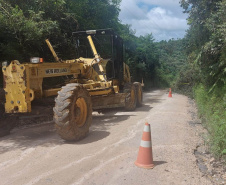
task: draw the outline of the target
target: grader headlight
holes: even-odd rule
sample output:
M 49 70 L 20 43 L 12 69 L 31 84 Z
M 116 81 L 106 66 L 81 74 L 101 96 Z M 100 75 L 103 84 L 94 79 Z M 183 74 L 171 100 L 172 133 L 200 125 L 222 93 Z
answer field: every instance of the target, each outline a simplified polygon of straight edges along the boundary
M 34 64 L 41 63 L 43 62 L 43 58 L 35 57 L 34 57 L 30 59 L 30 62 Z

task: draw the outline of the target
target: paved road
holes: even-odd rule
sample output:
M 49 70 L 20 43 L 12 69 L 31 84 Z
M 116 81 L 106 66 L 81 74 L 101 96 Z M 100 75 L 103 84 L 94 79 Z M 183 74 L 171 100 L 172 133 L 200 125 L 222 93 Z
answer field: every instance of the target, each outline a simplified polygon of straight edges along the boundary
M 196 159 L 193 153 L 199 139 L 194 125 L 189 124 L 192 119 L 190 113 L 193 108 L 186 97 L 181 95 L 173 94 L 173 98 L 167 98 L 168 94 L 164 91 L 160 90 L 145 93 L 144 98 L 144 105 L 133 112 L 126 112 L 122 109 L 112 110 L 103 114 L 93 113 L 93 123 L 88 136 L 81 141 L 74 143 L 68 143 L 62 140 L 55 132 L 53 123 L 45 123 L 25 128 L 18 128 L 13 130 L 11 135 L 1 138 L 0 143 L 0 185 L 13 185 L 52 184 L 56 185 L 71 184 L 113 184 L 117 185 L 121 184 L 136 185 L 171 185 L 176 184 L 194 185 L 211 184 L 208 180 L 203 177 L 196 164 Z M 153 151 L 155 168 L 151 170 L 141 169 L 134 165 L 137 155 L 144 126 L 146 121 L 151 124 Z

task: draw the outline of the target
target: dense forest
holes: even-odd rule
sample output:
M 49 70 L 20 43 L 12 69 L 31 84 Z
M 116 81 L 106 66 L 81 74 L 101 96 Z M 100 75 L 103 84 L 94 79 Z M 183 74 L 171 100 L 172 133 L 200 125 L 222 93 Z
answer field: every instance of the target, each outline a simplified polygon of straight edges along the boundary
M 39 0 L 33 1 L 11 0 L 0 0 L 0 52 L 0 61 L 17 59 L 21 62 L 28 62 L 30 57 L 37 56 L 43 57 L 47 61 L 54 61 L 45 42 L 45 38 L 49 38 L 61 59 L 66 59 L 75 58 L 75 48 L 73 44 L 72 32 L 83 30 L 87 30 L 107 28 L 113 28 L 115 32 L 119 34 L 124 39 L 125 51 L 125 62 L 130 66 L 133 80 L 139 81 L 143 78 L 146 85 L 145 88 L 166 86 L 175 79 L 177 71 L 177 62 L 182 63 L 185 61 L 185 55 L 181 55 L 181 47 L 182 41 L 170 40 L 156 43 L 151 33 L 147 35 L 138 37 L 135 36 L 135 31 L 131 29 L 130 25 L 125 25 L 121 23 L 119 19 L 120 5 L 121 0 L 100 0 L 96 1 L 88 0 L 51 0 L 45 1 Z M 176 61 L 176 57 L 180 55 L 180 60 Z
M 201 117 L 210 134 L 210 138 L 208 141 L 214 154 L 219 157 L 226 155 L 226 113 L 225 109 L 226 103 L 226 88 L 225 84 L 226 60 L 226 14 L 224 10 L 226 9 L 226 0 L 217 0 L 213 1 L 207 0 L 181 0 L 180 3 L 184 10 L 188 15 L 188 23 L 190 26 L 186 33 L 185 38 L 156 42 L 151 32 L 144 36 L 136 36 L 130 25 L 122 24 L 119 18 L 121 0 L 49 0 L 45 1 L 41 0 L 0 0 L 0 61 L 8 61 L 16 59 L 22 62 L 28 62 L 31 56 L 41 56 L 47 61 L 53 61 L 53 58 L 44 41 L 49 38 L 61 59 L 70 59 L 75 57 L 75 48 L 72 41 L 72 32 L 82 30 L 86 30 L 108 28 L 112 28 L 124 39 L 125 51 L 125 61 L 130 67 L 133 80 L 140 81 L 144 78 L 145 90 L 154 87 L 173 87 L 173 89 L 186 94 L 196 99 Z

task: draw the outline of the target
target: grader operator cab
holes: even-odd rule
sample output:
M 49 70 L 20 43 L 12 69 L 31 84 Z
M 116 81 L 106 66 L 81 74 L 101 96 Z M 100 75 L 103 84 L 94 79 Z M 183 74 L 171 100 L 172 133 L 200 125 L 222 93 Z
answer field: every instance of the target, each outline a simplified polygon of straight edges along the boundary
M 127 110 L 131 111 L 142 104 L 142 88 L 140 82 L 131 83 L 129 68 L 123 61 L 123 41 L 118 35 L 114 33 L 112 29 L 104 29 L 102 30 L 93 30 L 73 33 L 77 52 L 79 56 L 77 59 L 67 60 L 62 60 L 58 58 L 52 46 L 47 39 L 46 42 L 50 49 L 56 61 L 51 63 L 44 63 L 42 58 L 35 57 L 31 59 L 31 63 L 21 63 L 16 60 L 12 61 L 8 66 L 7 62 L 2 64 L 5 96 L 6 100 L 5 105 L 5 112 L 9 114 L 27 113 L 32 111 L 32 100 L 53 96 L 57 96 L 55 99 L 55 106 L 53 109 L 53 118 L 57 132 L 64 140 L 78 140 L 86 136 L 89 131 L 89 128 L 92 122 L 92 111 L 104 109 L 108 108 L 123 107 Z M 43 80 L 56 77 L 61 77 L 66 75 L 67 79 L 62 86 L 47 88 L 43 88 Z

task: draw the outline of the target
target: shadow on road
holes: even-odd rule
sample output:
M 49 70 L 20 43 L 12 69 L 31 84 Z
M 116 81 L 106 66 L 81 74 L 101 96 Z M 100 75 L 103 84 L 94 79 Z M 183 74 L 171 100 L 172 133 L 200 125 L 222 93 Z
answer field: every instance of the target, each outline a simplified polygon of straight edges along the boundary
M 148 103 L 159 103 L 163 101 L 163 99 L 162 99 L 149 98 L 145 99 L 145 102 Z
M 153 107 L 152 107 L 149 105 L 144 103 L 148 103 L 146 101 L 141 105 L 143 106 L 137 107 L 136 108 L 134 111 L 127 111 L 123 108 L 117 108 L 105 109 L 97 111 L 97 112 L 107 115 L 107 116 L 114 115 L 117 113 L 122 113 L 123 115 L 123 113 L 127 114 L 129 112 L 133 113 L 134 112 L 140 111 L 141 112 L 146 112 L 150 111 Z
M 129 119 L 131 116 L 135 116 L 131 114 L 127 115 L 117 115 L 117 112 L 113 111 L 115 112 L 110 112 L 103 114 L 99 114 L 93 115 L 93 119 L 91 128 L 89 129 L 91 130 L 90 133 L 97 131 L 95 130 L 102 131 L 107 131 L 111 128 L 110 127 L 118 125 L 122 122 Z
M 136 111 L 137 112 L 148 112 L 154 107 L 152 107 L 149 105 L 144 104 L 140 107 L 136 108 L 135 112 Z
M 80 145 L 92 143 L 100 140 L 104 139 L 110 135 L 110 132 L 104 131 L 91 131 L 87 137 L 82 140 L 75 143 L 75 142 L 72 144 L 78 144 Z
M 0 138 L 0 142 L 2 142 L 0 149 L 0 154 L 10 151 L 19 149 L 21 150 L 25 150 L 29 148 L 34 148 L 38 146 L 47 147 L 51 147 L 64 144 L 63 140 L 58 136 L 55 130 L 53 123 L 46 123 L 48 124 L 38 125 L 34 125 L 36 126 L 20 129 L 22 128 L 15 129 L 10 135 Z M 6 142 L 3 141 L 6 140 Z
M 129 119 L 129 117 L 133 116 L 135 115 L 118 115 L 106 114 L 104 115 L 94 115 L 93 118 L 93 123 L 91 124 L 96 125 L 102 125 L 102 124 L 106 126 L 109 125 L 115 125 L 120 122 Z
M 154 161 L 154 165 L 156 166 L 161 165 L 167 163 L 166 161 Z

